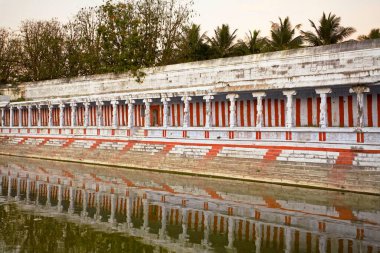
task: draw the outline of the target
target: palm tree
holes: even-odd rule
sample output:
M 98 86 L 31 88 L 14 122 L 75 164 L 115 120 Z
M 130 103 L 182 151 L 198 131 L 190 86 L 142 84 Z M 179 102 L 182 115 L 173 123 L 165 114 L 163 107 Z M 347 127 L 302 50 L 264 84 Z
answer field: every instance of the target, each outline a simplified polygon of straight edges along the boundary
M 304 40 L 313 46 L 319 46 L 324 45 L 335 44 L 342 41 L 357 31 L 352 27 L 344 27 L 340 25 L 341 19 L 334 14 L 330 13 L 327 17 L 324 12 L 319 22 L 320 23 L 318 27 L 316 25 L 312 20 L 309 20 L 312 27 L 314 28 L 314 32 L 310 31 L 306 32 L 302 31 L 303 37 L 304 35 Z
M 282 50 L 293 49 L 301 47 L 303 43 L 302 36 L 295 36 L 295 32 L 299 29 L 301 25 L 299 24 L 294 27 L 293 28 L 290 22 L 289 17 L 287 17 L 283 20 L 279 17 L 279 23 L 272 22 L 271 32 L 270 35 L 271 38 L 268 42 L 268 49 L 271 51 L 277 51 Z
M 219 58 L 232 56 L 234 54 L 234 50 L 236 46 L 237 45 L 233 43 L 236 38 L 236 34 L 237 30 L 236 28 L 231 34 L 230 30 L 229 25 L 223 23 L 222 27 L 218 27 L 214 31 L 214 37 L 210 38 L 208 38 L 209 43 L 210 43 L 214 58 Z
M 380 29 L 378 28 L 376 29 L 371 29 L 370 33 L 367 35 L 362 35 L 358 37 L 358 40 L 364 40 L 375 39 L 379 39 L 380 37 Z
M 254 31 L 249 31 L 249 32 L 246 36 L 245 40 L 239 40 L 238 45 L 236 51 L 242 55 L 253 54 L 260 53 L 264 51 L 264 48 L 266 44 L 266 38 L 260 36 L 260 30 L 252 30 Z
M 181 62 L 204 60 L 209 58 L 209 46 L 205 42 L 207 38 L 206 33 L 201 34 L 200 25 L 193 24 L 189 27 L 184 28 L 184 33 L 179 43 L 178 47 L 180 51 L 179 56 Z

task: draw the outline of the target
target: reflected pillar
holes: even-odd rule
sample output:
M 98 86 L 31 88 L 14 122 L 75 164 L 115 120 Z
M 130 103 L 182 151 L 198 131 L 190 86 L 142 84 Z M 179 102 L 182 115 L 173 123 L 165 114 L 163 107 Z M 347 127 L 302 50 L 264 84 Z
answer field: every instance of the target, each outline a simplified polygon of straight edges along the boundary
M 143 207 L 143 229 L 145 230 L 149 230 L 149 204 L 147 199 L 143 199 L 142 201 Z
M 69 205 L 68 212 L 69 214 L 73 214 L 74 212 L 74 191 L 73 187 L 70 186 L 69 191 Z
M 184 242 L 188 240 L 189 236 L 187 235 L 188 225 L 187 223 L 188 219 L 188 210 L 184 209 L 182 209 L 182 230 L 183 230 L 181 235 L 179 235 L 179 237 L 180 241 Z
M 31 183 L 29 178 L 27 178 L 26 187 L 26 203 L 29 203 L 30 199 L 30 191 Z
M 101 196 L 99 192 L 96 192 L 95 195 L 96 201 L 95 206 L 96 204 L 96 212 L 94 216 L 94 218 L 96 221 L 100 221 L 101 220 L 100 209 L 100 200 Z
M 112 224 L 115 223 L 115 219 L 116 205 L 116 196 L 115 194 L 111 194 L 111 212 L 110 217 L 108 221 L 108 222 Z
M 58 212 L 62 212 L 63 209 L 62 204 L 62 185 L 58 185 L 58 191 L 57 193 L 58 197 L 57 195 L 58 202 L 57 206 Z
M 163 206 L 165 205 L 161 206 L 162 217 L 161 222 L 161 227 L 159 231 L 159 238 L 162 240 L 166 239 L 166 234 L 167 218 L 167 211 L 165 206 Z
M 7 195 L 9 199 L 11 196 L 11 187 L 12 177 L 10 176 L 8 176 L 8 190 Z
M 205 211 L 204 214 L 204 238 L 201 243 L 205 246 L 209 246 L 210 245 L 209 242 L 210 226 L 210 213 Z
M 87 209 L 87 201 L 88 195 L 86 190 L 84 189 L 82 189 L 82 209 L 81 216 L 83 217 L 87 217 L 88 214 Z
M 261 246 L 262 236 L 261 238 L 262 234 L 262 224 L 260 223 L 256 223 L 255 226 L 255 236 L 256 234 L 255 243 L 255 247 L 256 251 L 254 252 L 261 252 Z
M 288 227 L 286 227 L 285 230 L 285 253 L 290 253 L 292 252 L 293 238 L 293 229 L 292 229 Z
M 40 183 L 37 181 L 35 182 L 36 186 L 36 196 L 35 205 L 37 205 L 38 207 L 39 203 L 39 193 Z
M 20 200 L 20 192 L 21 188 L 20 190 L 21 186 L 21 178 L 18 177 L 17 179 L 16 194 L 15 200 L 17 201 Z
M 50 207 L 51 205 L 51 186 L 49 182 L 47 185 L 47 199 L 46 206 Z
M 228 246 L 226 246 L 232 250 L 235 237 L 234 239 L 235 222 L 233 217 L 229 217 L 228 222 Z
M 132 219 L 131 214 L 132 216 L 132 199 L 129 195 L 125 200 L 126 200 L 126 223 L 127 227 L 132 228 L 133 226 Z
M 325 235 L 321 235 L 319 238 L 319 243 L 318 247 L 319 249 L 319 253 L 326 253 L 327 251 L 327 239 Z

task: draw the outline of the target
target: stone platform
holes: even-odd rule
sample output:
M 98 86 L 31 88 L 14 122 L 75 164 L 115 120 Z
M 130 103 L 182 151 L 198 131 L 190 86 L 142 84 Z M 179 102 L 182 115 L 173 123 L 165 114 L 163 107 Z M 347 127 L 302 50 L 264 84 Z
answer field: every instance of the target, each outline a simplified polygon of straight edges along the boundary
M 125 140 L 120 140 L 92 138 L 69 138 L 41 136 L 0 136 L 0 154 L 27 157 L 113 166 L 183 174 L 234 179 L 282 184 L 375 194 L 380 194 L 380 150 L 353 150 L 341 148 L 329 148 L 286 146 L 222 144 L 218 142 L 200 142 Z

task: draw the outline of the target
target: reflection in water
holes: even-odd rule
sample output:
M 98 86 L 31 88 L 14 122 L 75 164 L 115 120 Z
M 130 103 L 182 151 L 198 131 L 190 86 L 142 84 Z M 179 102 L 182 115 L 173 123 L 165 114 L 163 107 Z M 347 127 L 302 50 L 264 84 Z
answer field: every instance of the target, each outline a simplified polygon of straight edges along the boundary
M 4 157 L 0 157 L 0 251 L 9 252 L 193 252 L 369 252 L 380 253 L 380 197 L 373 196 L 261 184 L 222 180 L 200 178 L 127 170 L 119 170 L 110 168 Z

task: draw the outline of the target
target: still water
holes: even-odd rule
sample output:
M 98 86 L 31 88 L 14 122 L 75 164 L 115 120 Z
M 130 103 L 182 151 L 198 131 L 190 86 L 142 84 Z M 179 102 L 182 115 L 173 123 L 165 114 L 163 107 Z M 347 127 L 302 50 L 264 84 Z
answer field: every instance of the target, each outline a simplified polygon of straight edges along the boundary
M 380 196 L 375 196 L 235 181 L 194 177 L 93 166 L 0 156 L 0 252 L 264 252 L 347 252 L 380 253 Z

